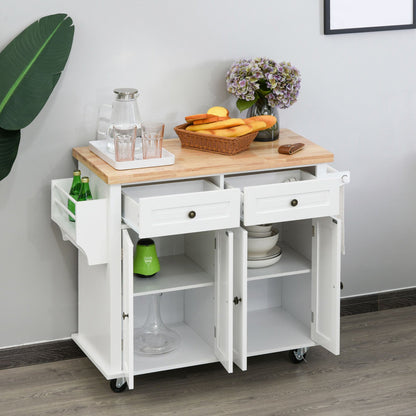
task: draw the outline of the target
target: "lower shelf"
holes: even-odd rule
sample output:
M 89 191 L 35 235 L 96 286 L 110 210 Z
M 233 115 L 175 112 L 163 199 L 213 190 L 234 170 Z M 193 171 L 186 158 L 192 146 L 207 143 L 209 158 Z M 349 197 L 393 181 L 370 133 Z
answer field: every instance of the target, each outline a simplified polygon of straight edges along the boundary
M 248 313 L 248 332 L 247 336 L 248 340 L 247 351 L 247 356 L 253 356 L 276 352 L 289 350 L 317 345 L 310 339 L 310 328 L 309 328 L 280 307 L 274 307 L 272 308 L 252 311 Z
M 108 366 L 107 361 L 103 359 L 102 355 L 94 345 L 85 337 L 77 333 L 72 334 L 72 338 L 77 345 L 104 376 L 107 379 L 112 379 L 122 377 L 125 375 L 120 369 L 116 370 L 112 369 Z
M 169 325 L 169 327 L 179 333 L 181 340 L 179 347 L 175 350 L 166 354 L 154 355 L 142 355 L 135 351 L 134 364 L 134 374 L 136 375 L 198 365 L 210 363 L 219 361 L 215 355 L 213 347 L 206 342 L 190 327 L 184 323 Z

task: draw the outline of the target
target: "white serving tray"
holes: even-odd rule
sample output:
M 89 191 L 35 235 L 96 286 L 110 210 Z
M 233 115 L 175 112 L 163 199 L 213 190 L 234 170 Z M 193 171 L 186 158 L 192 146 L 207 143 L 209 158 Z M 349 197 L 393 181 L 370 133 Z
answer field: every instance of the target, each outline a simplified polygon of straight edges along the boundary
M 175 163 L 175 155 L 163 148 L 162 151 L 162 158 L 144 159 L 142 157 L 142 153 L 135 154 L 135 160 L 131 161 L 126 161 L 120 162 L 115 160 L 115 154 L 108 152 L 107 148 L 107 144 L 106 140 L 98 140 L 94 141 L 89 141 L 89 149 L 98 156 L 110 165 L 117 170 L 121 170 L 152 167 L 159 166 L 170 165 Z

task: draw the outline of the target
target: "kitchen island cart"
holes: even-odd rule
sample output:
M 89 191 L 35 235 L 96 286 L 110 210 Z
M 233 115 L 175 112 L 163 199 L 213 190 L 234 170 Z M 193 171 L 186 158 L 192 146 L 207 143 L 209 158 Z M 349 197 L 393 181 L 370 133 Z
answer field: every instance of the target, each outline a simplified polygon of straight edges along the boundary
M 133 387 L 135 375 L 220 361 L 227 372 L 232 372 L 234 364 L 246 371 L 248 357 L 280 351 L 290 351 L 294 362 L 301 361 L 308 347 L 321 345 L 335 354 L 339 354 L 340 257 L 343 228 L 343 185 L 349 182 L 349 173 L 336 171 L 329 165 L 333 160 L 332 153 L 289 130 L 283 129 L 277 142 L 253 142 L 248 151 L 229 156 L 182 148 L 178 139 L 164 140 L 164 147 L 175 156 L 175 165 L 117 171 L 85 147 L 74 148 L 73 153 L 83 174 L 89 177 L 94 200 L 76 203 L 75 222 L 69 221 L 66 207 L 71 179 L 52 180 L 52 219 L 60 227 L 63 237 L 78 248 L 78 267 L 79 291 L 78 330 L 73 339 L 111 384 L 114 392 Z M 161 296 L 161 312 L 164 322 L 181 336 L 178 349 L 161 355 L 141 355 L 135 346 L 135 335 L 145 319 L 150 298 L 154 295 Z M 271 224 L 279 235 L 278 245 L 282 248 L 281 260 L 266 267 L 249 268 L 246 225 Z M 152 278 L 143 279 L 133 275 L 134 247 L 139 238 L 150 238 L 155 241 L 161 270 Z M 305 149 L 291 156 L 277 153 L 279 144 L 305 142 Z

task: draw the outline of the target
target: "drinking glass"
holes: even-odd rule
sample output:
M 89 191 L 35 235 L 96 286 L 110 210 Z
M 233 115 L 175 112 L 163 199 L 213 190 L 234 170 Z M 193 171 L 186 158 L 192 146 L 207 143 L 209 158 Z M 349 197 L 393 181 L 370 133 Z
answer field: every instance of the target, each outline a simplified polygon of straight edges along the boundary
M 112 105 L 110 104 L 103 104 L 99 106 L 98 113 L 97 125 L 96 136 L 96 140 L 107 140 L 108 129 L 110 125 L 110 121 L 112 112 Z
M 164 133 L 164 124 L 160 122 L 147 122 L 142 124 L 142 145 L 143 159 L 160 158 L 162 157 L 162 145 Z
M 135 140 L 135 135 L 121 134 L 116 132 L 114 141 L 115 147 L 115 161 L 130 161 L 134 160 Z

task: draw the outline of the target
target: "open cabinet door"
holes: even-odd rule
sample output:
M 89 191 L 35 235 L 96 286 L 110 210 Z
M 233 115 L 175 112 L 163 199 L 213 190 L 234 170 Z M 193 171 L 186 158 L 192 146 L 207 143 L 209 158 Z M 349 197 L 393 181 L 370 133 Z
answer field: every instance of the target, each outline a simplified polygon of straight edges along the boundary
M 134 315 L 133 298 L 133 244 L 127 231 L 123 229 L 122 234 L 123 258 L 122 272 L 123 290 L 122 300 L 123 310 L 123 322 L 122 329 L 123 333 L 122 337 L 123 341 L 123 372 L 130 390 L 134 388 L 134 334 L 133 319 Z
M 247 231 L 242 228 L 233 229 L 234 236 L 233 247 L 233 308 L 233 359 L 235 364 L 243 371 L 247 371 Z
M 232 282 L 233 274 L 233 232 L 222 230 L 216 233 L 216 261 L 215 294 L 215 327 L 214 331 L 215 337 L 215 354 L 226 370 L 230 373 L 233 371 L 233 347 L 232 343 L 233 339 Z
M 321 345 L 334 354 L 338 355 L 340 348 L 340 266 L 341 244 L 341 220 L 330 217 L 325 217 L 313 220 L 314 233 L 312 239 L 312 314 L 311 337 L 317 344 Z

